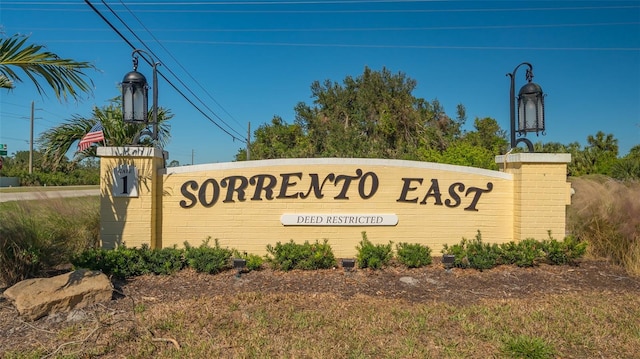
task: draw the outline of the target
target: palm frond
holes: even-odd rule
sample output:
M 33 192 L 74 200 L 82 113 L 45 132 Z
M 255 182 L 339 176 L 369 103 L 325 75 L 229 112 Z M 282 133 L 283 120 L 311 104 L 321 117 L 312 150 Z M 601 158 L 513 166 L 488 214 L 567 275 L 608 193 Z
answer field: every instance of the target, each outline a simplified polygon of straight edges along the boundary
M 131 145 L 136 135 L 145 128 L 145 124 L 131 124 L 123 122 L 121 103 L 118 99 L 103 107 L 94 107 L 90 117 L 83 117 L 75 114 L 71 119 L 56 127 L 50 129 L 41 134 L 38 140 L 38 144 L 44 154 L 44 160 L 47 165 L 56 167 L 61 163 L 68 152 L 74 148 L 79 140 L 98 122 L 102 124 L 105 140 L 103 145 L 116 147 Z M 167 123 L 173 116 L 169 110 L 160 108 L 158 114 L 159 128 L 158 143 L 161 148 L 167 144 L 170 136 L 170 125 Z M 74 160 L 79 161 L 88 157 L 96 157 L 96 146 L 94 145 L 83 151 L 75 151 Z M 142 145 L 151 146 L 150 141 Z
M 12 81 L 5 76 L 4 75 L 0 75 L 0 88 L 9 89 L 13 89 L 14 87 L 14 85 Z
M 90 79 L 86 82 L 83 70 L 96 68 L 88 62 L 81 62 L 70 59 L 64 59 L 51 52 L 43 51 L 43 46 L 25 43 L 29 37 L 13 36 L 3 39 L 0 43 L 0 74 L 11 82 L 22 82 L 22 79 L 13 68 L 21 69 L 33 83 L 40 94 L 44 93 L 44 88 L 41 80 L 43 79 L 53 90 L 58 99 L 70 97 L 77 100 L 81 92 L 88 93 L 92 92 L 93 83 Z

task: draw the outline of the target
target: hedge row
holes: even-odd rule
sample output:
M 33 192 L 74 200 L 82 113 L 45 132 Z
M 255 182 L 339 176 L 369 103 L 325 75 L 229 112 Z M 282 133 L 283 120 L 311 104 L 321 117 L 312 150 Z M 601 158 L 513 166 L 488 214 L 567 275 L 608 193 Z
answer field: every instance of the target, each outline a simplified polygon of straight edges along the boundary
M 273 269 L 286 271 L 294 269 L 308 270 L 332 268 L 337 266 L 337 261 L 327 240 L 298 244 L 291 240 L 286 243 L 278 242 L 275 246 L 267 245 L 267 255 L 263 257 L 251 254 L 241 253 L 234 249 L 221 248 L 217 240 L 211 247 L 208 239 L 198 247 L 192 247 L 186 241 L 184 249 L 173 248 L 151 249 L 147 246 L 139 248 L 129 248 L 122 246 L 114 250 L 98 249 L 90 249 L 72 258 L 73 267 L 100 270 L 119 279 L 146 274 L 170 274 L 188 267 L 192 268 L 199 272 L 214 274 L 232 268 L 232 258 L 241 258 L 246 260 L 246 270 L 260 269 L 265 261 L 270 264 Z M 542 241 L 530 239 L 498 245 L 483 243 L 479 232 L 474 240 L 463 239 L 459 244 L 444 247 L 443 254 L 454 255 L 453 266 L 460 268 L 488 269 L 503 264 L 512 264 L 523 267 L 533 266 L 543 262 L 556 265 L 573 263 L 585 253 L 586 245 L 568 237 L 561 242 L 552 238 Z M 420 244 L 400 243 L 395 246 L 395 256 L 392 242 L 385 244 L 374 244 L 366 237 L 366 232 L 362 232 L 362 239 L 356 248 L 357 252 L 356 261 L 359 268 L 378 269 L 388 265 L 394 257 L 400 264 L 410 268 L 424 267 L 432 263 L 431 248 Z

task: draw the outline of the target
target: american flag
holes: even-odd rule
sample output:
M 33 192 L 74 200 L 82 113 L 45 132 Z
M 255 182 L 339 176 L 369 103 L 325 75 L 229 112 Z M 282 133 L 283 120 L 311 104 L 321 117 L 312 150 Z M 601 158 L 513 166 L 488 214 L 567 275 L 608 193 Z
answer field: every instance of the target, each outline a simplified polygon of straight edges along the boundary
M 88 133 L 84 135 L 84 136 L 80 141 L 78 145 L 78 150 L 83 151 L 90 147 L 92 143 L 104 141 L 104 137 L 103 128 L 100 122 L 99 122 L 93 126 Z

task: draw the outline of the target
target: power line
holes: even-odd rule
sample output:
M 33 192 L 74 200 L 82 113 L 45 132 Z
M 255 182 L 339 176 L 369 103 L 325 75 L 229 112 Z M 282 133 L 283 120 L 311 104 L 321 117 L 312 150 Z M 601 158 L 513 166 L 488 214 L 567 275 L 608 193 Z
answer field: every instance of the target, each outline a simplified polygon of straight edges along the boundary
M 282 46 L 305 47 L 339 47 L 376 48 L 419 49 L 443 49 L 466 50 L 537 50 L 560 51 L 640 51 L 640 48 L 630 47 L 631 48 L 617 47 L 608 48 L 602 47 L 540 47 L 498 46 L 447 46 L 425 45 L 386 45 L 364 44 L 346 44 L 330 43 L 326 44 L 314 43 L 288 43 L 266 42 L 235 42 L 213 41 L 185 40 L 166 40 L 165 43 L 177 42 L 182 43 L 217 45 L 231 45 L 254 46 Z
M 206 114 L 192 101 L 179 89 L 170 81 L 166 77 L 166 76 L 159 71 L 157 71 L 160 76 L 177 92 L 190 104 L 211 122 L 221 130 L 230 136 L 235 140 L 237 136 L 235 136 L 225 129 L 223 128 Z M 136 48 L 122 33 L 113 26 L 109 20 L 105 18 L 99 10 L 97 10 L 89 0 L 84 0 L 94 11 L 97 14 L 133 49 L 135 50 Z M 143 56 L 141 56 L 150 66 L 154 66 L 151 62 Z M 244 140 L 240 138 L 239 140 Z
M 324 10 L 319 9 L 309 10 L 220 10 L 198 9 L 194 10 L 176 9 L 159 9 L 147 10 L 141 9 L 136 11 L 146 13 L 220 13 L 224 14 L 233 13 L 245 13 L 249 14 L 256 13 L 272 14 L 276 13 L 287 14 L 299 14 L 306 13 L 327 14 L 336 13 L 343 14 L 366 13 L 465 13 L 481 12 L 483 13 L 494 12 L 523 12 L 546 11 L 564 11 L 587 10 L 620 10 L 639 9 L 640 5 L 628 5 L 624 6 L 592 6 L 570 7 L 554 7 L 498 8 L 473 8 L 451 9 L 372 9 Z M 197 6 L 216 5 L 266 5 L 267 3 L 254 4 L 244 3 L 213 4 L 201 3 L 189 3 L 176 2 L 172 3 L 136 3 L 130 5 L 137 6 L 157 6 L 161 5 L 170 6 Z M 16 8 L 3 8 L 3 10 L 56 11 L 86 11 L 88 10 L 63 8 L 29 8 L 20 7 Z M 35 5 L 77 5 L 77 3 L 64 3 L 27 3 Z M 301 2 L 297 3 L 274 3 L 272 4 L 287 5 L 306 5 Z M 307 4 L 326 5 L 332 2 L 310 2 Z M 4 2 L 4 4 L 21 5 L 25 3 L 11 2 Z
M 420 27 L 382 27 L 352 28 L 262 28 L 228 29 L 189 29 L 173 28 L 151 29 L 143 28 L 148 32 L 169 32 L 173 33 L 180 32 L 202 32 L 227 33 L 258 32 L 262 33 L 267 32 L 358 32 L 381 31 L 418 31 L 441 30 L 472 30 L 495 29 L 516 29 L 539 28 L 578 27 L 592 27 L 617 26 L 640 25 L 640 22 L 618 22 L 614 23 L 580 23 L 558 24 L 498 25 L 456 26 Z M 31 31 L 64 31 L 101 32 L 107 30 L 95 28 L 30 28 Z
M 154 35 L 126 5 L 121 1 L 120 1 L 123 5 L 128 11 L 138 22 L 152 37 L 162 48 L 178 65 L 198 86 L 202 90 L 229 116 L 239 125 L 241 126 L 235 118 L 216 100 L 213 97 L 191 74 Z M 242 137 L 242 135 L 230 126 L 221 118 L 204 102 L 196 95 L 192 92 L 188 86 L 187 86 L 168 68 L 172 75 L 177 78 L 180 83 L 186 88 L 212 113 L 221 121 L 234 132 Z
M 132 34 L 145 48 L 148 51 L 157 59 L 160 57 L 149 47 L 145 43 L 120 17 L 104 0 L 102 2 L 110 11 Z M 193 96 L 201 103 L 205 104 L 169 67 L 165 65 L 165 67 L 173 77 L 177 79 L 180 84 Z M 239 135 L 242 139 L 242 135 L 230 126 L 219 116 L 215 112 L 205 105 L 206 108 L 217 118 L 226 126 L 232 131 Z M 222 130 L 224 131 L 224 129 L 212 119 L 204 113 L 201 109 L 191 102 L 190 102 L 196 109 Z M 230 134 L 229 132 L 225 131 L 228 134 L 235 140 L 235 136 Z M 139 23 L 142 24 L 138 19 L 134 16 Z

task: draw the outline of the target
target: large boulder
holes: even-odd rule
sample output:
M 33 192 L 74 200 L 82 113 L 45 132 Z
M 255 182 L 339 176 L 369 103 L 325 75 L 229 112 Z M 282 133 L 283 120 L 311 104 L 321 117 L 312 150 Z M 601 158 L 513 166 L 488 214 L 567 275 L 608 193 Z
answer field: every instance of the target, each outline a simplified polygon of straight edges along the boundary
M 28 320 L 34 320 L 53 313 L 69 311 L 97 303 L 112 300 L 113 287 L 107 276 L 98 271 L 77 270 L 72 272 L 50 278 L 40 278 L 24 280 L 7 289 L 2 295 L 13 303 L 20 315 Z

